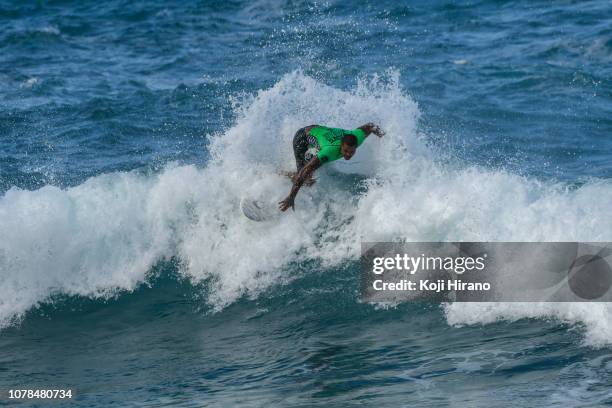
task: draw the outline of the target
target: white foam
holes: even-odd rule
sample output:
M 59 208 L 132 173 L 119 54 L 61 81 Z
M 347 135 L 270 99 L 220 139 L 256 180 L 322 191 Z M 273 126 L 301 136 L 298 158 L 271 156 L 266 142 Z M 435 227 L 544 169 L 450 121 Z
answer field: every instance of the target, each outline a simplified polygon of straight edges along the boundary
M 35 77 L 31 77 L 24 81 L 21 86 L 23 88 L 31 88 L 39 82 L 39 79 Z
M 381 76 L 362 78 L 352 90 L 339 90 L 297 72 L 286 75 L 271 88 L 233 101 L 237 117 L 234 126 L 211 138 L 212 159 L 203 167 L 170 165 L 159 174 L 117 173 L 94 177 L 81 185 L 63 190 L 49 186 L 36 191 L 9 190 L 0 200 L 0 321 L 3 325 L 56 292 L 95 297 L 108 296 L 120 289 L 131 290 L 144 280 L 154 262 L 176 255 L 181 261 L 181 272 L 195 281 L 211 279 L 212 293 L 207 300 L 219 310 L 243 295 L 256 296 L 262 290 L 290 277 L 289 263 L 314 258 L 327 267 L 358 259 L 361 240 L 473 241 L 595 241 L 612 239 L 612 217 L 608 203 L 612 202 L 612 186 L 606 181 L 593 182 L 576 190 L 499 171 L 476 167 L 442 164 L 437 159 L 438 153 L 426 147 L 417 133 L 418 107 L 400 85 L 398 73 L 391 71 Z M 276 170 L 294 168 L 291 140 L 297 128 L 316 123 L 352 128 L 370 121 L 378 122 L 388 133 L 382 140 L 372 134 L 351 161 L 339 161 L 320 169 L 318 184 L 299 193 L 295 212 L 284 213 L 277 223 L 253 223 L 241 215 L 238 205 L 242 195 L 278 202 L 289 192 L 290 184 Z M 501 319 L 514 320 L 525 317 L 555 318 L 584 325 L 590 344 L 607 344 L 612 336 L 612 313 L 605 304 L 506 304 L 498 305 L 456 304 L 445 307 L 449 324 L 483 324 Z M 356 196 L 354 179 L 338 173 L 357 173 L 367 182 L 367 191 Z
M 60 31 L 58 27 L 53 25 L 48 25 L 50 26 L 44 26 L 39 28 L 38 31 L 45 33 L 57 35 L 61 34 L 60 33 Z

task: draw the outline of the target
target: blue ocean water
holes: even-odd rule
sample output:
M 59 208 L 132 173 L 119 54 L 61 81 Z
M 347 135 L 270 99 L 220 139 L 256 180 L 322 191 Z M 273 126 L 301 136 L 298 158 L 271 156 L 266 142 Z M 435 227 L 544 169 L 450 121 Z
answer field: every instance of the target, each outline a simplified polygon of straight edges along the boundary
M 608 1 L 432 1 L 264 1 L 104 2 L 79 1 L 0 2 L 0 385 L 2 405 L 10 405 L 7 388 L 72 388 L 75 406 L 518 406 L 598 406 L 612 404 L 612 309 L 606 304 L 400 304 L 391 307 L 359 301 L 360 241 L 374 241 L 612 241 L 612 79 L 612 8 Z M 293 168 L 291 139 L 296 129 L 314 122 L 352 129 L 372 120 L 388 131 L 382 140 L 368 140 L 351 162 L 333 163 L 320 171 L 318 184 L 300 193 L 295 211 L 272 223 L 251 223 L 239 213 L 239 197 L 258 194 L 274 202 L 283 198 L 291 186 L 275 170 Z

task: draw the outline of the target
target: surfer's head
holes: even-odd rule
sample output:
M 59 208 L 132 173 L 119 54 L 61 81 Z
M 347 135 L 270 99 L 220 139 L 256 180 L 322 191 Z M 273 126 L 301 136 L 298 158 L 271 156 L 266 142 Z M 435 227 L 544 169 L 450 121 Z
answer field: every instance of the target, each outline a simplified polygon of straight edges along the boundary
M 343 137 L 342 142 L 340 147 L 341 153 L 345 160 L 350 160 L 353 155 L 355 154 L 357 146 L 357 137 L 352 134 L 345 134 Z

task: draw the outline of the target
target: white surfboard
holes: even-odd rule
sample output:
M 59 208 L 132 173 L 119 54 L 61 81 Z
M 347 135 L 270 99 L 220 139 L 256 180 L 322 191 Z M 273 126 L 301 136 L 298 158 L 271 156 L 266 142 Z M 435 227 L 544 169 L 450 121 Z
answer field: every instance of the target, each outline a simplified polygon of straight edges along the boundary
M 280 201 L 286 191 L 287 190 L 276 192 L 278 200 L 274 201 L 274 197 L 270 198 L 270 192 L 266 193 L 261 191 L 257 192 L 257 189 L 253 188 L 247 196 L 241 198 L 240 203 L 240 208 L 245 217 L 253 221 L 259 222 L 272 220 L 280 217 L 282 213 L 278 207 L 277 201 Z M 277 170 L 277 174 L 285 176 L 291 181 L 296 173 L 292 171 Z M 304 186 L 310 187 L 315 183 L 316 179 L 310 179 L 305 182 Z
M 273 219 L 276 214 L 273 213 L 274 208 L 270 208 L 269 204 L 262 201 L 249 198 L 250 197 L 243 197 L 240 202 L 240 206 L 241 210 L 246 217 L 253 221 L 259 222 L 268 220 Z M 281 210 L 276 210 L 279 212 Z

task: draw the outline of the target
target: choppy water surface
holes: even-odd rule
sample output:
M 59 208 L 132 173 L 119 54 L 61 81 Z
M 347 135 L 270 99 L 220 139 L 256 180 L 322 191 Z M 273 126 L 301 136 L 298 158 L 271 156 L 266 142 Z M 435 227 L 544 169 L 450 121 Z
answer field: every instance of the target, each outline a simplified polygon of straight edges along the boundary
M 563 2 L 296 2 L 108 2 L 0 3 L 0 371 L 0 388 L 55 387 L 73 388 L 78 406 L 107 406 L 136 400 L 145 407 L 176 403 L 180 406 L 325 406 L 418 404 L 422 406 L 596 406 L 610 403 L 612 309 L 606 304 L 402 304 L 391 308 L 359 302 L 360 240 L 467 241 L 612 241 L 611 133 L 612 129 L 612 7 L 605 1 Z M 281 200 L 290 186 L 275 170 L 292 168 L 291 138 L 296 129 L 312 122 L 352 128 L 370 120 L 388 130 L 383 140 L 368 140 L 353 160 L 324 167 L 315 186 L 300 193 L 295 211 L 273 223 L 251 223 L 239 214 L 238 201 L 245 193 Z

